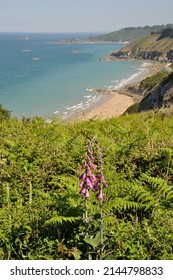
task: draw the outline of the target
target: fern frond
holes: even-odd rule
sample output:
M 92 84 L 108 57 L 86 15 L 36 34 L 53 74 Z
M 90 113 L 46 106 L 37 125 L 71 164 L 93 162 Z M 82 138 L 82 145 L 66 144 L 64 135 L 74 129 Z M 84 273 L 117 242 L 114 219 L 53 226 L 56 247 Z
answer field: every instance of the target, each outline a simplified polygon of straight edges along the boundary
M 65 222 L 73 223 L 74 222 L 80 218 L 74 217 L 69 217 L 59 216 L 55 216 L 45 222 L 45 225 L 49 225 L 62 224 Z
M 133 190 L 135 198 L 136 199 L 138 203 L 142 204 L 144 208 L 150 208 L 150 207 L 155 205 L 157 202 L 150 191 L 151 190 L 149 190 L 144 186 L 143 186 L 141 181 L 136 180 L 135 184 L 134 182 Z
M 141 203 L 128 200 L 124 199 L 126 198 L 121 198 L 120 197 L 113 199 L 110 203 L 109 201 L 109 205 L 108 205 L 104 208 L 104 212 L 107 214 L 114 212 L 115 210 L 122 211 L 131 210 L 135 210 L 142 209 L 144 207 Z
M 142 177 L 149 183 L 150 183 L 152 188 L 154 188 L 155 194 L 156 195 L 157 193 L 157 197 L 158 195 L 161 199 L 161 197 L 167 200 L 173 198 L 173 186 L 168 185 L 168 182 L 165 180 L 161 178 L 157 178 L 149 176 L 145 174 L 143 174 Z
M 166 198 L 166 200 L 169 200 L 173 201 L 173 190 L 171 190 L 171 191 L 167 193 Z

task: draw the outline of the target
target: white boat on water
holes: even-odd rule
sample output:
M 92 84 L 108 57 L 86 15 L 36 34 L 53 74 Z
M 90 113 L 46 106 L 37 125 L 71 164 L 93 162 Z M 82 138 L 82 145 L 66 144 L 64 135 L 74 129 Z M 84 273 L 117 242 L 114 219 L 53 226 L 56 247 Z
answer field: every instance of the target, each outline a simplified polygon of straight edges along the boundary
M 23 52 L 30 52 L 32 51 L 28 49 L 24 50 L 26 49 L 20 51 Z
M 24 36 L 26 37 L 19 37 L 15 39 L 17 39 L 21 40 L 26 41 L 30 40 L 29 36 Z
M 22 39 L 27 41 L 31 39 L 27 36 Z
M 38 61 L 40 59 L 36 57 L 33 57 L 32 60 L 34 61 Z

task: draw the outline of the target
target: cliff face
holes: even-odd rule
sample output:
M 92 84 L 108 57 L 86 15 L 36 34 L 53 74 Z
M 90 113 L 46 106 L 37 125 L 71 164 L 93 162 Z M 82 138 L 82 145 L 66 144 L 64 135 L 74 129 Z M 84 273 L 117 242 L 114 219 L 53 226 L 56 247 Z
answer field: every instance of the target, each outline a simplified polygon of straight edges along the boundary
M 171 36 L 165 37 L 165 34 L 153 34 L 147 37 L 136 41 L 123 48 L 118 51 L 114 52 L 111 53 L 111 58 L 118 59 L 147 59 L 164 62 L 173 62 L 173 39 Z
M 111 57 L 122 59 L 130 59 L 128 58 L 134 59 L 138 59 L 151 60 L 163 62 L 173 62 L 173 50 L 169 50 L 168 52 L 150 51 L 138 51 L 134 56 L 133 53 L 129 51 L 130 52 L 123 52 L 123 50 L 119 50 L 121 51 L 113 52 L 111 53 Z
M 155 89 L 155 90 L 150 93 L 145 97 L 142 100 L 139 104 L 138 111 L 138 112 L 145 111 L 153 109 L 158 109 L 162 107 L 163 108 L 168 108 L 173 106 L 173 73 L 170 73 L 167 78 L 160 83 Z

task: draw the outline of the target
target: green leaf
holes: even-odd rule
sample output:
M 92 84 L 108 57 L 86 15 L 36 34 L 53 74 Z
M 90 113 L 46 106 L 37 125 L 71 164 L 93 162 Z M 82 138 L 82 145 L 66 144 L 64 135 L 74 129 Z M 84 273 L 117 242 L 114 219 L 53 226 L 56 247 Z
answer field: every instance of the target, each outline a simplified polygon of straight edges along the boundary
M 92 246 L 94 248 L 95 248 L 99 245 L 100 241 L 100 231 L 98 231 L 95 236 L 94 238 L 88 237 L 87 237 L 83 240 L 88 244 Z
M 75 260 L 80 260 L 81 258 L 81 254 L 83 253 L 79 250 L 76 250 L 72 252 L 73 256 L 74 256 Z
M 69 222 L 71 223 L 79 219 L 76 217 L 68 217 L 60 216 L 56 216 L 50 219 L 45 222 L 45 225 L 49 225 L 54 224 L 52 225 L 57 224 L 62 224 L 64 222 Z

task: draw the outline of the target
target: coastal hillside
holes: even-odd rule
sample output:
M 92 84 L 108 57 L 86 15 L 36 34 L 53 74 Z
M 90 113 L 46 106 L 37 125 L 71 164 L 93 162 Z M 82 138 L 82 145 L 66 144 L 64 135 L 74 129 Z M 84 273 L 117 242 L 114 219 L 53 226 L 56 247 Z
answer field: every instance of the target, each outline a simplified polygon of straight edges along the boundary
M 104 42 L 110 41 L 111 42 L 127 42 L 125 41 L 131 42 L 138 39 L 143 38 L 150 35 L 153 31 L 155 33 L 160 32 L 164 29 L 173 26 L 170 24 L 166 24 L 168 25 L 160 25 L 148 26 L 148 25 L 143 27 L 139 26 L 140 27 L 129 27 L 123 28 L 119 30 L 106 34 L 100 35 L 93 35 L 89 37 L 89 41 L 93 41 L 95 42 L 99 41 Z
M 150 35 L 144 38 L 137 40 L 126 46 L 118 51 L 114 52 L 111 53 L 111 58 L 114 59 L 149 59 L 157 61 L 166 62 L 166 61 L 171 62 L 173 61 L 173 28 L 166 28 L 168 29 L 164 29 L 161 33 L 154 32 Z
M 161 108 L 169 108 L 173 106 L 173 73 L 171 73 L 158 85 L 149 93 L 148 93 L 146 97 L 145 96 L 139 104 L 138 111 L 138 112 L 143 111 L 145 111 L 153 109 L 155 110 Z
M 127 88 L 130 96 L 130 93 L 134 100 L 136 96 L 137 96 L 139 100 L 141 100 L 129 107 L 125 113 L 132 113 L 151 110 L 155 110 L 168 108 L 172 108 L 173 106 L 173 64 L 170 64 L 169 67 L 166 67 L 162 70 L 156 73 L 155 75 L 148 77 L 141 81 L 138 85 Z
M 173 201 L 173 144 L 172 140 L 173 126 L 173 112 L 145 112 L 102 121 L 98 120 L 92 120 L 83 122 L 65 123 L 55 120 L 51 123 L 47 123 L 39 117 L 18 119 L 10 117 L 10 112 L 0 107 L 0 213 L 0 260 L 78 260 L 95 259 L 160 260 L 173 259 L 173 250 L 172 246 L 173 234 L 173 217 L 172 213 Z

